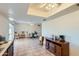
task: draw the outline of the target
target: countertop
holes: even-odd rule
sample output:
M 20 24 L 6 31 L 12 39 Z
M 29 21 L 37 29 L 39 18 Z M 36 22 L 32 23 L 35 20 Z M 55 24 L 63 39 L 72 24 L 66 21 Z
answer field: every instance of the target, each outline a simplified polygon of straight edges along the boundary
M 1 45 L 0 44 L 0 49 L 2 49 L 0 52 L 0 56 L 2 56 L 6 51 L 12 43 L 14 41 L 12 40 L 8 41 L 8 42 Z
M 64 41 L 66 42 L 61 42 L 58 40 L 59 41 L 54 40 L 51 38 L 46 38 L 46 40 L 47 40 L 54 43 L 59 44 L 65 44 L 70 42 Z

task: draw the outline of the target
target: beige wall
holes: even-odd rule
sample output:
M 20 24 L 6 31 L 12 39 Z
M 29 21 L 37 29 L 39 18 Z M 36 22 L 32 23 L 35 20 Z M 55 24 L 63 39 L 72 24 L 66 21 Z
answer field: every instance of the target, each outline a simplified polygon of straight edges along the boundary
M 4 16 L 0 14 L 0 35 L 2 35 L 6 37 L 7 40 L 8 38 L 9 28 L 8 19 Z
M 15 30 L 15 31 L 19 32 L 24 31 L 30 33 L 35 32 L 33 31 L 37 31 L 39 34 L 40 36 L 41 34 L 41 26 L 33 25 L 32 25 L 25 23 L 16 23 Z
M 49 37 L 54 34 L 55 35 L 61 35 L 62 34 L 66 36 L 66 40 L 70 42 L 70 55 L 78 55 L 79 57 L 79 11 L 75 11 L 75 12 L 68 14 L 65 15 L 55 19 L 51 19 L 50 21 L 47 21 L 42 24 L 42 35 L 44 36 L 48 36 Z

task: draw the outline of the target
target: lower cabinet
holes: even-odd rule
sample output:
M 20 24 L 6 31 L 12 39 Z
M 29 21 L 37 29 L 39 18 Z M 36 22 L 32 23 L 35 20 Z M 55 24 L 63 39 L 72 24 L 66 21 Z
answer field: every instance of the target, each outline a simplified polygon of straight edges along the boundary
M 13 43 L 12 43 L 3 55 L 4 56 L 13 56 L 14 54 L 14 47 Z
M 13 43 L 8 49 L 8 56 L 13 56 Z

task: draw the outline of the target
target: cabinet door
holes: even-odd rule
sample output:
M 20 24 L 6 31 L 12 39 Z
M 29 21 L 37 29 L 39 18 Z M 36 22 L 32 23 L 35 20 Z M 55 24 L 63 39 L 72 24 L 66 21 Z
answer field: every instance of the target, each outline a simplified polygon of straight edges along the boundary
M 8 49 L 8 56 L 13 56 L 13 43 Z
M 47 40 L 46 42 L 45 46 L 46 44 L 46 49 L 49 49 L 49 42 Z
M 4 56 L 8 56 L 8 51 L 7 51 L 2 55 Z
M 61 47 L 57 45 L 55 45 L 56 50 L 56 54 L 57 56 L 61 56 Z
M 49 48 L 52 53 L 56 52 L 55 51 L 55 47 L 53 43 L 51 41 L 49 44 Z

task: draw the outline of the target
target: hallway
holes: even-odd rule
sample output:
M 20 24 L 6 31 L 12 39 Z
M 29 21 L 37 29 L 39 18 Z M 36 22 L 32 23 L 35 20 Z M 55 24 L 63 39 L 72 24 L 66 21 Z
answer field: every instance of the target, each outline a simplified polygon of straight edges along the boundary
M 28 39 L 16 39 L 14 42 L 14 56 L 55 56 L 53 54 L 46 50 L 44 46 L 42 46 L 39 44 L 39 40 L 37 39 L 30 39 L 26 38 Z

